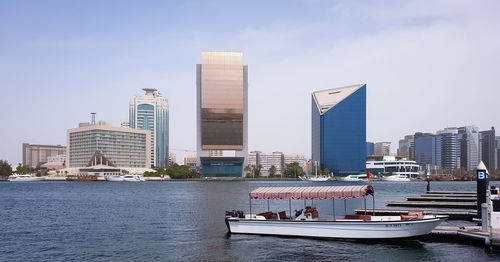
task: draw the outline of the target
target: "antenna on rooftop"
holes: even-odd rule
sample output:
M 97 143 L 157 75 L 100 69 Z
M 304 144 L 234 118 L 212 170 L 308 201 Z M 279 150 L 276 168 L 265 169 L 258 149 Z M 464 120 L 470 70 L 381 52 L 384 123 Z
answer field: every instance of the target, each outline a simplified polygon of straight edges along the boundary
M 91 115 L 91 125 L 95 125 L 95 117 L 96 113 L 94 112 L 92 112 Z

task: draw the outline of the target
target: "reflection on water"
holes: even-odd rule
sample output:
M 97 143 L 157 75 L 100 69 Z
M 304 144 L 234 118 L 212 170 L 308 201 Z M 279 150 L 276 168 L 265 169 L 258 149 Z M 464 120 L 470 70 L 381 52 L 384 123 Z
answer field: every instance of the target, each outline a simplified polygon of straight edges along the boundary
M 249 211 L 248 192 L 260 186 L 293 186 L 318 185 L 305 182 L 276 181 L 272 182 L 219 182 L 209 181 L 197 182 L 178 182 L 113 183 L 105 182 L 84 183 L 58 182 L 22 183 L 0 183 L 0 209 L 2 232 L 0 236 L 0 252 L 3 261 L 38 261 L 42 260 L 59 261 L 117 261 L 121 260 L 150 261 L 179 260 L 264 260 L 268 261 L 297 260 L 320 260 L 417 261 L 461 261 L 466 260 L 483 261 L 496 259 L 499 254 L 487 253 L 479 246 L 423 240 L 373 241 L 346 241 L 303 238 L 228 234 L 224 219 L 224 211 L 233 209 Z M 375 182 L 376 207 L 383 207 L 386 200 L 404 200 L 406 196 L 420 194 L 425 191 L 425 182 L 398 183 Z M 475 190 L 476 182 L 434 182 L 430 185 L 432 190 Z M 333 216 L 331 200 L 313 201 L 322 216 Z M 289 213 L 288 201 L 270 201 L 270 209 L 274 211 L 284 210 Z M 252 200 L 253 212 L 267 211 L 267 200 Z M 349 200 L 347 204 L 347 212 L 364 205 L 362 200 Z M 335 204 L 336 215 L 344 214 L 344 202 L 337 200 Z M 292 210 L 304 208 L 304 201 L 292 201 Z M 326 182 L 320 185 L 348 185 L 354 182 Z M 372 202 L 368 197 L 368 209 Z

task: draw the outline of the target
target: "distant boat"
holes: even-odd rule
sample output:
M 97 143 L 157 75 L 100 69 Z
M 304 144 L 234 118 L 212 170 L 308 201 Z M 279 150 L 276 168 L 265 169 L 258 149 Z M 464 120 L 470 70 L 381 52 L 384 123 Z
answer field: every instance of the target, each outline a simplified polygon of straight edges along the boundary
M 32 174 L 13 174 L 8 177 L 8 181 L 15 182 L 29 182 L 42 181 L 46 180 L 42 177 L 37 177 Z
M 394 174 L 396 175 L 386 176 L 381 178 L 382 181 L 402 182 L 407 182 L 411 181 L 411 179 L 405 175 L 401 174 Z
M 145 181 L 144 177 L 142 175 L 132 174 L 126 174 L 119 176 L 115 176 L 107 177 L 106 179 L 107 181 L 116 182 L 134 182 Z
M 303 176 L 298 177 L 303 181 L 314 182 L 322 182 L 327 181 L 331 178 L 328 176 L 320 176 L 309 174 L 307 174 Z
M 363 173 L 362 174 L 354 175 L 349 175 L 345 177 L 341 178 L 340 179 L 340 180 L 345 181 L 368 181 L 368 179 L 367 174 Z

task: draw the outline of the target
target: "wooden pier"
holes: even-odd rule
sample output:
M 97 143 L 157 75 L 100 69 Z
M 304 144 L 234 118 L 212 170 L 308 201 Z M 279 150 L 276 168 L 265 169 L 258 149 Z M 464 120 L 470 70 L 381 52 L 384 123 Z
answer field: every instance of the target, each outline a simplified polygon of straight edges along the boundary
M 500 247 L 500 232 L 482 232 L 481 227 L 477 226 L 466 227 L 444 226 L 437 226 L 430 234 L 430 236 L 438 238 L 449 237 L 461 239 L 477 241 L 484 244 L 486 246 L 491 248 L 496 246 L 496 248 Z
M 447 215 L 451 219 L 470 220 L 476 216 L 478 212 L 474 209 L 431 209 L 427 208 L 413 209 L 403 209 L 385 208 L 381 208 L 369 209 L 366 210 L 367 214 L 384 215 L 408 215 L 408 212 L 416 210 L 422 211 L 426 214 Z M 358 214 L 364 214 L 366 209 L 362 208 L 358 208 L 354 210 Z
M 406 201 L 387 201 L 386 204 L 389 208 L 368 209 L 367 213 L 374 213 L 380 215 L 395 215 L 408 214 L 408 211 L 415 210 L 422 210 L 426 214 L 431 214 L 448 215 L 452 219 L 458 219 L 471 220 L 477 217 L 476 191 L 429 191 L 418 196 L 408 196 Z M 364 209 L 360 208 L 355 210 L 356 213 L 360 214 L 364 213 Z M 406 209 L 398 209 L 393 207 L 403 207 Z
M 413 207 L 432 207 L 453 208 L 472 208 L 477 207 L 477 206 L 476 202 L 458 202 L 452 201 L 454 202 L 448 201 L 388 201 L 386 202 L 387 206 L 392 206 Z

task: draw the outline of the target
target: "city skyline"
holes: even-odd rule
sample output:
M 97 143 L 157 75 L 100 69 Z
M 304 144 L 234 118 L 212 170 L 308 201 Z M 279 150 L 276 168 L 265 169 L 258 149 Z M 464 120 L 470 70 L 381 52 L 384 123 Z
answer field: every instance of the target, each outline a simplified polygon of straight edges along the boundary
M 495 76 L 500 73 L 494 62 L 500 58 L 500 37 L 493 33 L 500 23 L 497 13 L 499 6 L 498 2 L 486 1 L 481 5 L 463 2 L 438 1 L 431 7 L 417 1 L 376 3 L 318 2 L 268 3 L 264 11 L 262 4 L 225 3 L 213 4 L 198 2 L 172 4 L 159 2 L 155 5 L 123 4 L 117 12 L 113 3 L 104 3 L 97 8 L 86 2 L 55 2 L 51 4 L 16 1 L 0 3 L 0 22 L 10 25 L 0 29 L 5 37 L 0 40 L 0 65 L 3 69 L 0 86 L 3 97 L 0 110 L 7 113 L 4 127 L 0 133 L 0 159 L 6 159 L 12 166 L 22 162 L 21 143 L 56 145 L 65 145 L 65 131 L 86 119 L 91 111 L 118 127 L 127 113 L 128 100 L 145 88 L 156 88 L 169 99 L 171 110 L 171 148 L 196 149 L 196 96 L 193 64 L 199 63 L 199 53 L 203 50 L 237 50 L 245 53 L 245 63 L 251 65 L 249 73 L 249 151 L 254 151 L 299 153 L 310 157 L 310 92 L 355 83 L 367 83 L 367 141 L 388 141 L 395 145 L 405 135 L 417 132 L 433 132 L 444 127 L 476 125 L 481 132 L 500 125 L 495 102 L 500 93 L 495 87 Z M 380 125 L 380 118 L 388 116 L 395 120 Z M 362 16 L 351 17 L 354 11 Z M 49 9 L 57 5 L 57 12 Z

